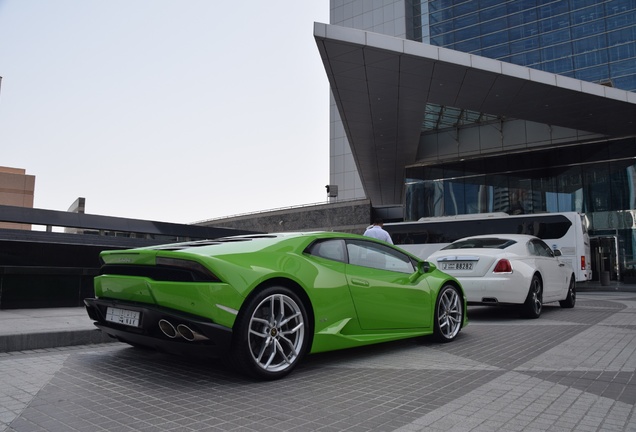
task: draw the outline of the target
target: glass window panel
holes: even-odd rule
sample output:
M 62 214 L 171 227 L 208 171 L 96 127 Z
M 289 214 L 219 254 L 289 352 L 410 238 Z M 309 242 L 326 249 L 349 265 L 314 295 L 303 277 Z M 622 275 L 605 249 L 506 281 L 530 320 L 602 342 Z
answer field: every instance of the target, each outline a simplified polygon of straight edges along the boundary
M 464 169 L 465 175 L 479 177 L 479 180 L 471 180 L 471 182 L 478 181 L 478 184 L 484 184 L 485 179 L 482 174 L 486 172 L 485 166 L 486 164 L 486 159 L 481 158 L 479 159 L 474 159 L 468 160 L 464 162 Z
M 573 53 L 578 54 L 601 49 L 606 47 L 605 37 L 603 34 L 598 36 L 593 36 L 578 40 L 572 42 Z
M 498 32 L 481 37 L 481 44 L 482 48 L 485 48 L 501 44 L 506 41 L 507 33 Z
M 455 40 L 460 41 L 465 41 L 469 39 L 475 38 L 480 36 L 479 29 L 479 27 L 467 27 L 469 28 L 464 28 L 456 31 L 455 34 Z
M 563 26 L 560 23 L 564 20 L 560 17 L 551 17 L 546 19 L 539 21 L 539 29 L 541 33 L 551 32 L 552 31 L 557 30 Z
M 573 71 L 573 62 L 572 58 L 561 58 L 561 59 L 549 62 L 545 62 L 540 65 L 540 69 L 548 72 L 561 74 L 564 75 L 572 71 Z
M 543 212 L 547 211 L 546 194 L 553 190 L 553 187 L 549 187 L 551 179 L 548 177 L 542 178 L 539 172 L 534 172 L 531 178 L 531 182 L 533 194 L 532 205 L 534 212 Z
M 613 31 L 607 33 L 608 46 L 612 46 L 620 44 L 630 43 L 636 40 L 636 26 L 631 27 Z
M 432 44 L 444 47 L 450 47 L 454 42 L 454 33 L 446 33 L 438 36 L 432 37 L 431 38 L 431 42 Z
M 464 185 L 465 197 L 465 214 L 471 214 L 480 213 L 488 211 L 488 203 L 487 196 L 484 196 L 484 185 L 475 182 L 475 179 L 470 179 L 470 181 L 466 180 Z
M 627 26 L 632 26 L 636 20 L 636 11 L 632 4 L 630 12 L 621 13 L 614 16 L 609 20 L 607 20 L 607 26 L 608 30 L 615 29 Z
M 541 50 L 543 60 L 546 61 L 559 59 L 568 57 L 572 55 L 572 51 L 571 42 L 566 44 L 562 44 L 555 46 L 548 47 Z M 568 59 L 568 62 L 571 66 L 571 60 Z
M 579 69 L 598 65 L 603 63 L 607 63 L 607 50 L 598 50 L 573 57 L 575 69 Z
M 557 193 L 556 198 L 557 207 L 559 212 L 574 211 L 581 211 L 583 206 L 582 201 L 583 182 L 581 175 L 581 169 L 579 165 L 575 167 L 572 167 L 563 172 L 558 172 L 556 178 Z
M 509 204 L 507 177 L 503 176 L 496 175 L 494 176 L 487 176 L 487 180 L 488 184 L 492 185 L 493 190 L 492 207 L 493 212 L 508 212 L 510 207 L 510 202 Z
M 444 181 L 444 201 L 445 215 L 452 216 L 452 215 L 465 214 L 465 203 L 464 184 L 462 180 Z
M 508 13 L 512 13 L 530 9 L 536 9 L 536 0 L 516 0 L 518 1 L 507 2 L 507 7 Z
M 471 0 L 470 1 L 466 1 L 462 3 L 455 6 L 455 14 L 458 15 L 463 15 L 475 12 L 479 11 L 478 10 L 478 2 Z
M 438 11 L 431 11 L 429 15 L 429 18 L 431 25 L 435 25 L 441 23 L 443 20 L 442 13 Z M 434 2 L 429 3 L 432 4 L 436 2 Z
M 432 37 L 436 37 L 442 34 L 443 33 L 442 28 L 438 25 L 434 26 L 431 26 L 430 29 L 430 34 Z
M 532 23 L 536 21 L 537 21 L 538 17 L 537 13 L 537 9 L 533 7 L 534 8 L 524 9 L 522 12 L 522 18 L 524 23 Z
M 592 144 L 584 146 L 584 152 L 581 153 L 581 163 L 587 163 L 608 160 L 610 155 L 608 144 L 599 143 L 597 144 Z
M 584 198 L 584 206 L 585 212 L 602 212 L 610 210 L 609 181 L 609 163 L 598 163 L 591 165 L 582 167 L 582 171 L 584 182 L 584 187 L 586 191 Z
M 537 51 L 533 51 L 520 54 L 510 55 L 510 61 L 515 64 L 519 65 L 526 66 L 532 65 L 540 62 L 540 50 L 535 50 Z
M 556 1 L 550 3 L 546 5 L 540 6 L 538 9 L 538 13 L 540 18 L 545 18 L 550 17 L 569 12 L 569 5 L 567 1 Z
M 595 20 L 599 19 L 604 17 L 604 5 L 601 3 L 588 7 L 578 9 L 574 10 L 570 13 L 570 19 L 572 24 L 578 24 Z M 584 6 L 577 3 L 575 4 L 578 6 Z
M 443 178 L 447 179 L 451 179 L 456 177 L 460 177 L 464 176 L 464 165 L 460 162 L 458 163 L 451 163 L 445 164 L 443 171 Z
M 476 51 L 480 49 L 480 40 L 477 38 L 469 40 L 460 42 L 456 44 L 455 45 L 455 49 L 461 51 L 468 53 L 471 53 Z
M 432 182 L 427 182 L 427 188 L 425 198 L 425 217 L 438 216 L 445 216 L 444 201 L 444 181 L 434 181 Z
M 457 30 L 467 27 L 475 25 L 479 23 L 478 17 L 475 13 L 470 15 L 464 16 L 454 19 L 454 28 Z
M 484 9 L 492 6 L 496 6 L 500 4 L 501 2 L 501 0 L 479 0 L 479 7 L 480 9 Z
M 612 77 L 612 81 L 617 88 L 629 91 L 636 91 L 636 73 L 630 75 L 619 77 Z
M 535 49 L 539 47 L 539 37 L 533 37 L 531 38 L 527 38 L 517 41 L 510 43 L 511 52 L 515 53 L 519 53 L 530 50 Z
M 523 24 L 524 22 L 522 13 L 515 13 L 507 17 L 508 21 L 508 26 L 511 27 L 519 26 Z
M 428 8 L 430 12 L 436 12 L 443 8 L 442 2 L 438 1 L 434 1 L 422 0 L 428 2 Z
M 588 6 L 592 6 L 600 2 L 598 1 L 600 0 L 570 0 L 570 9 L 573 10 L 577 8 L 584 8 Z
M 570 29 L 568 28 L 563 29 L 540 35 L 540 42 L 542 46 L 547 46 L 557 44 L 562 42 L 571 40 L 570 35 Z
M 482 34 L 485 34 L 494 32 L 507 30 L 508 26 L 506 18 L 504 17 L 484 23 L 480 24 L 480 30 Z
M 519 214 L 532 213 L 533 204 L 532 201 L 532 184 L 529 173 L 519 172 L 511 174 L 509 181 L 509 192 L 508 190 L 509 207 L 508 214 Z
M 636 176 L 636 140 L 629 139 L 610 143 L 602 143 L 533 152 L 520 157 L 496 157 L 442 165 L 437 167 L 423 167 L 406 169 L 410 180 L 406 183 L 407 197 L 407 212 L 415 219 L 425 216 L 437 216 L 468 213 L 522 210 L 527 213 L 546 211 L 556 212 L 569 211 L 590 212 L 597 211 L 616 211 L 636 208 L 636 186 L 633 180 Z M 564 167 L 553 166 L 566 161 L 582 165 Z M 481 175 L 482 173 L 507 171 L 511 174 Z M 519 200 L 521 207 L 514 205 Z
M 482 56 L 494 59 L 501 59 L 510 54 L 509 44 L 504 44 L 494 47 L 486 48 L 482 49 L 481 54 Z
M 605 12 L 607 16 L 623 13 L 633 9 L 634 5 L 633 0 L 612 0 L 605 2 Z
M 410 221 L 415 221 L 422 217 L 426 217 L 430 215 L 427 204 L 427 200 L 429 196 L 428 192 L 433 182 L 428 182 L 417 179 L 407 179 L 405 186 L 405 220 Z
M 494 20 L 498 20 L 507 15 L 507 9 L 505 3 L 504 4 L 500 4 L 494 7 L 483 9 L 479 11 L 479 17 L 481 22 L 485 21 Z M 500 3 L 502 2 L 497 2 Z
M 522 27 L 524 26 L 518 26 L 520 27 L 509 28 L 508 31 L 508 39 L 511 41 L 521 39 L 523 36 L 523 31 Z
M 619 77 L 624 75 L 636 73 L 636 62 L 632 59 L 627 60 L 618 62 L 610 63 L 610 73 L 612 77 Z
M 609 68 L 607 64 L 575 71 L 575 77 L 578 79 L 593 82 L 605 81 L 605 80 L 609 79 Z
M 527 37 L 531 37 L 538 34 L 538 30 L 537 23 L 532 23 L 521 26 L 509 29 L 509 40 L 514 41 L 512 40 L 517 40 L 522 39 Z
M 631 206 L 634 202 L 634 181 L 635 167 L 632 159 L 627 161 L 616 161 L 610 162 L 610 202 L 611 210 L 627 210 L 636 208 Z
M 572 38 L 575 39 L 587 37 L 593 35 L 605 34 L 605 25 L 603 19 L 598 21 L 592 22 L 572 27 L 571 30 Z

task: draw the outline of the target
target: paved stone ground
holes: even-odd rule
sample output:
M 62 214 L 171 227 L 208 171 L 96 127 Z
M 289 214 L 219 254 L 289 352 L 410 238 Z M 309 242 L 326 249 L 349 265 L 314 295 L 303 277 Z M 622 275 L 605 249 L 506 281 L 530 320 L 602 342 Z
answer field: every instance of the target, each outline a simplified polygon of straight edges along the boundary
M 0 354 L 0 431 L 335 431 L 636 431 L 636 339 L 636 293 L 630 292 L 579 293 L 576 308 L 569 310 L 547 305 L 540 320 L 521 320 L 513 310 L 471 307 L 469 311 L 470 324 L 452 344 L 438 344 L 426 338 L 311 356 L 288 378 L 274 382 L 252 382 L 227 370 L 219 364 L 160 354 L 116 343 L 7 353 Z

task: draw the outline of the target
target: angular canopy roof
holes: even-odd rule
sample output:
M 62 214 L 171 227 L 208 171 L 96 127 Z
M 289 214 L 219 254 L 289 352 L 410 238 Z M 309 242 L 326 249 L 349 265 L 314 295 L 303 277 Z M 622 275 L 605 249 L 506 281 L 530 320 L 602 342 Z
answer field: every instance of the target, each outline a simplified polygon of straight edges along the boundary
M 315 23 L 314 34 L 340 115 L 367 195 L 374 205 L 401 204 L 405 167 L 415 161 L 426 104 L 432 103 L 509 118 L 520 119 L 617 137 L 636 136 L 636 93 L 621 90 L 563 76 L 422 43 L 344 27 Z

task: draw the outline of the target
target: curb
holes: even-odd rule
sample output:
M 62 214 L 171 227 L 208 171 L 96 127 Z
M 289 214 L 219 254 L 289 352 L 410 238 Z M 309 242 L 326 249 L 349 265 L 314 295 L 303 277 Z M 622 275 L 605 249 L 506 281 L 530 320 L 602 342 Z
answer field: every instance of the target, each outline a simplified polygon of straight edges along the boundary
M 0 336 L 0 353 L 4 353 L 16 351 L 23 351 L 80 345 L 109 343 L 117 341 L 97 329 L 92 330 L 77 330 L 35 333 L 29 333 L 6 335 Z

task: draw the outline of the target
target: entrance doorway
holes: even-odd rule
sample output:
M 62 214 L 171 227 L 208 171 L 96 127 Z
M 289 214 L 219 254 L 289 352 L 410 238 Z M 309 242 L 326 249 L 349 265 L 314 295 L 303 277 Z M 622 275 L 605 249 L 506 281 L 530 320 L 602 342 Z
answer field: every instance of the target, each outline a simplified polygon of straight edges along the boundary
M 599 236 L 590 238 L 590 242 L 592 265 L 592 281 L 609 282 L 609 280 L 620 280 L 620 259 L 618 245 L 618 240 L 617 236 Z

